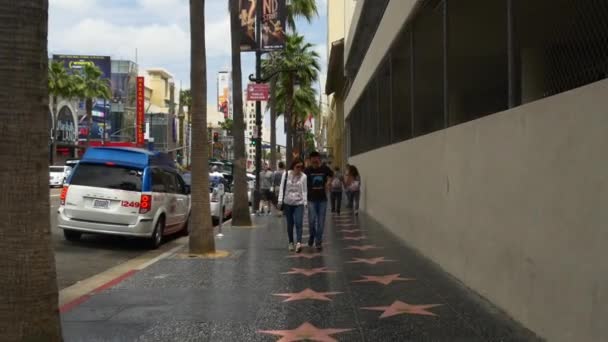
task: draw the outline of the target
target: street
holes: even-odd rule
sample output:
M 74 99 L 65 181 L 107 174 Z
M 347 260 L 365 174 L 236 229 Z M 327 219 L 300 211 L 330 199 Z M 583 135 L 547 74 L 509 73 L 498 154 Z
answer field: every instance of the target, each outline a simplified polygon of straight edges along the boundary
M 61 189 L 50 189 L 50 195 L 51 227 L 57 272 L 57 279 L 59 290 L 66 288 L 78 282 L 138 256 L 148 251 L 144 240 L 85 234 L 79 242 L 69 242 L 64 239 L 62 230 L 57 228 L 56 215 L 59 204 L 59 197 Z

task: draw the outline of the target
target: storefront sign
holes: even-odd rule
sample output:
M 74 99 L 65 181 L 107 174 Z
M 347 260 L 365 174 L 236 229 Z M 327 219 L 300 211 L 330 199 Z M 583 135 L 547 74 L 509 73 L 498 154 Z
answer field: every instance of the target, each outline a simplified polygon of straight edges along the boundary
M 144 138 L 144 131 L 145 111 L 144 104 L 145 106 L 144 95 L 145 90 L 144 81 L 144 77 L 137 77 L 136 94 L 136 142 L 138 146 L 142 146 L 145 143 Z
M 269 85 L 264 83 L 257 84 L 253 83 L 249 83 L 247 87 L 247 101 L 268 101 L 269 97 L 269 91 L 270 93 Z

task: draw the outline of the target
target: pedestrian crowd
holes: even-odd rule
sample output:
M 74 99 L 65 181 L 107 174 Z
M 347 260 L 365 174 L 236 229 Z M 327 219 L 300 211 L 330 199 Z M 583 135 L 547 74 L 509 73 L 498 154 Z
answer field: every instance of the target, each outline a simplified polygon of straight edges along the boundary
M 317 251 L 323 250 L 323 238 L 326 214 L 329 200 L 331 204 L 331 212 L 336 215 L 340 215 L 343 195 L 346 194 L 346 208 L 352 209 L 354 215 L 358 215 L 361 186 L 361 178 L 357 169 L 354 165 L 347 165 L 344 175 L 337 166 L 333 170 L 321 161 L 321 155 L 317 152 L 312 152 L 306 160 L 296 158 L 286 172 L 283 165 L 279 165 L 279 170 L 274 173 L 268 168 L 260 173 L 260 180 L 264 177 L 266 181 L 261 181 L 261 188 L 267 190 L 267 196 L 261 195 L 266 204 L 260 204 L 260 212 L 267 204 L 270 209 L 269 198 L 275 198 L 277 207 L 285 216 L 287 226 L 288 244 L 289 251 L 302 252 L 303 219 L 306 211 L 308 213 L 309 237 L 307 244 L 310 248 L 315 247 Z

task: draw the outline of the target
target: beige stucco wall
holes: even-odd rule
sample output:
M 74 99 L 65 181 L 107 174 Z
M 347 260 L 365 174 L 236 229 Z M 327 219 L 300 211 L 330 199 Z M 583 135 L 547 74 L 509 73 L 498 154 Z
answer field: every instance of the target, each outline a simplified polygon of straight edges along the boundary
M 351 158 L 351 162 L 358 166 L 363 176 L 362 206 L 365 212 L 419 251 L 548 341 L 593 342 L 608 340 L 608 256 L 608 81 L 603 81 L 579 89 L 428 135 Z

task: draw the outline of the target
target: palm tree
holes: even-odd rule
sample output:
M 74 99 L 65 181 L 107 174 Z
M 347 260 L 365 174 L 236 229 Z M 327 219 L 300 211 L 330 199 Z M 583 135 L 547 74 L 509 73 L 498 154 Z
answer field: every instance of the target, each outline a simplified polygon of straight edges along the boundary
M 286 36 L 285 49 L 271 53 L 270 57 L 263 61 L 264 73 L 268 74 L 283 70 L 290 70 L 290 72 L 279 72 L 276 77 L 276 86 L 271 91 L 272 104 L 277 112 L 284 114 L 287 139 L 286 144 L 286 157 L 288 165 L 292 162 L 293 134 L 298 118 L 292 115 L 297 110 L 299 115 L 305 115 L 311 112 L 317 112 L 312 105 L 304 103 L 315 102 L 316 100 L 311 101 L 310 94 L 315 94 L 311 84 L 317 81 L 320 68 L 318 53 L 313 49 L 313 45 L 305 41 L 303 36 L 296 33 Z M 295 90 L 296 79 L 300 86 L 299 90 Z
M 205 37 L 204 0 L 190 0 L 191 51 L 191 83 L 192 105 L 190 110 L 192 119 L 192 199 L 191 230 L 189 241 L 189 249 L 192 254 L 209 254 L 215 252 L 214 232 L 210 213 L 208 167 L 209 149 L 206 125 L 207 117 L 206 109 L 207 95 L 207 83 Z
M 48 146 L 49 132 L 48 115 L 48 57 L 47 52 L 48 0 L 32 0 L 28 1 L 0 1 L 0 11 L 4 20 L 0 30 L 0 77 L 2 81 L 0 85 L 0 116 L 2 120 L 0 177 L 4 180 L 0 183 L 0 206 L 5 214 L 0 222 L 0 320 L 0 329 L 3 341 L 61 341 L 61 330 L 58 307 L 58 290 L 56 282 L 55 262 L 51 241 L 48 182 Z
M 234 103 L 233 114 L 234 158 L 234 190 L 233 213 L 232 217 L 234 226 L 251 226 L 252 222 L 250 216 L 248 196 L 248 189 L 246 173 L 245 125 L 243 112 L 241 58 L 240 53 L 240 33 L 239 6 L 239 0 L 230 0 L 231 45 L 232 49 L 232 69 L 233 99 Z
M 192 100 L 191 89 L 187 89 L 185 90 L 180 91 L 181 104 L 179 104 L 183 107 L 187 107 L 188 109 L 186 113 L 185 119 L 187 123 L 187 125 L 191 126 L 191 118 L 190 113 L 191 115 Z M 186 159 L 187 163 L 186 167 L 188 168 L 190 163 L 189 164 L 190 158 L 190 154 L 189 149 L 191 148 L 189 145 L 189 148 L 184 149 L 184 156 Z M 185 142 L 185 146 L 186 145 L 190 142 Z
M 110 99 L 112 95 L 110 89 L 109 82 L 101 77 L 103 73 L 97 66 L 88 64 L 84 66 L 81 74 L 77 76 L 77 89 L 76 91 L 79 96 L 85 100 L 85 106 L 88 123 L 87 146 L 88 148 L 90 144 L 93 118 L 92 112 L 93 106 L 93 101 L 96 99 Z
M 296 28 L 295 22 L 297 18 L 304 18 L 310 23 L 318 14 L 317 4 L 316 0 L 292 0 L 287 6 L 287 25 L 291 30 L 295 32 Z M 276 130 L 277 108 L 273 106 L 269 103 L 271 126 L 271 138 L 270 161 L 272 166 L 275 167 L 277 162 L 276 149 Z M 270 82 L 271 94 L 274 94 L 274 90 L 276 86 L 276 79 L 273 78 Z
M 52 111 L 53 121 L 52 138 L 51 161 L 53 165 L 56 157 L 58 133 L 57 127 L 59 111 L 58 110 L 58 102 L 60 98 L 70 99 L 75 95 L 76 89 L 76 80 L 75 76 L 68 74 L 62 62 L 54 61 L 49 65 L 48 72 L 48 87 L 52 100 Z

